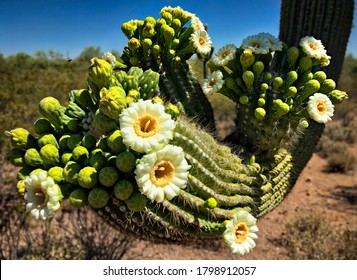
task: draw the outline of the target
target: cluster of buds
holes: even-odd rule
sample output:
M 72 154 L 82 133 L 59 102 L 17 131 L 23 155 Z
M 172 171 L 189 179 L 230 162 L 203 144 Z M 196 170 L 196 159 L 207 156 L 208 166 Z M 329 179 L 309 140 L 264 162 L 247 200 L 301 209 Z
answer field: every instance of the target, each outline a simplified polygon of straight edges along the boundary
M 183 10 L 179 7 L 166 7 L 161 10 L 161 18 L 155 19 L 152 17 L 148 17 L 143 20 L 132 20 L 122 24 L 122 31 L 129 40 L 127 45 L 124 50 L 123 59 L 126 64 L 146 68 L 158 69 L 162 62 L 166 63 L 175 60 L 186 60 L 196 53 L 202 56 L 206 56 L 210 54 L 212 45 L 210 38 L 204 26 L 198 17 L 193 14 Z
M 212 73 L 204 82 L 203 91 L 207 94 L 218 92 L 232 99 L 237 105 L 237 117 L 236 121 L 238 141 L 248 149 L 251 144 L 251 150 L 255 153 L 274 152 L 289 142 L 293 135 L 301 129 L 307 128 L 310 121 L 315 121 L 319 123 L 325 123 L 330 120 L 333 114 L 334 105 L 348 97 L 346 93 L 335 89 L 336 85 L 332 79 L 328 79 L 323 71 L 312 71 L 317 67 L 328 66 L 330 58 L 321 42 L 312 37 L 305 37 L 301 39 L 299 46 L 288 47 L 276 38 L 268 33 L 260 33 L 254 36 L 246 37 L 239 48 L 232 45 L 227 45 L 220 49 L 209 63 Z
M 326 123 L 333 115 L 333 106 L 347 97 L 346 93 L 335 89 L 335 83 L 321 71 L 312 72 L 312 66 L 326 66 L 330 59 L 321 43 L 311 37 L 302 38 L 299 47 L 288 47 L 271 35 L 263 33 L 245 38 L 240 48 L 230 45 L 223 47 L 209 63 L 212 73 L 203 83 L 202 88 L 190 72 L 186 61 L 192 54 L 209 55 L 212 43 L 200 20 L 194 15 L 179 8 L 164 7 L 161 12 L 162 17 L 157 20 L 149 16 L 143 21 L 135 20 L 122 24 L 122 30 L 129 40 L 122 57 L 125 64 L 120 64 L 112 54 L 107 53 L 101 58 L 93 58 L 89 68 L 86 89 L 72 90 L 69 94 L 68 104 L 64 107 L 56 98 L 46 97 L 39 103 L 40 118 L 33 124 L 34 135 L 22 127 L 6 132 L 13 146 L 7 155 L 10 161 L 21 168 L 18 173 L 18 192 L 24 195 L 27 212 L 37 219 L 45 220 L 52 217 L 60 208 L 62 199 L 68 199 L 73 206 L 80 207 L 90 205 L 109 222 L 128 232 L 157 241 L 189 241 L 223 237 L 233 253 L 242 255 L 254 249 L 258 229 L 255 221 L 277 206 L 292 189 L 292 178 L 296 172 L 293 162 L 298 157 L 285 143 L 291 143 L 291 136 L 308 127 L 311 121 Z M 237 104 L 237 131 L 241 144 L 239 156 L 228 147 L 220 144 L 191 119 L 207 125 L 212 121 L 206 95 L 217 92 L 226 95 Z

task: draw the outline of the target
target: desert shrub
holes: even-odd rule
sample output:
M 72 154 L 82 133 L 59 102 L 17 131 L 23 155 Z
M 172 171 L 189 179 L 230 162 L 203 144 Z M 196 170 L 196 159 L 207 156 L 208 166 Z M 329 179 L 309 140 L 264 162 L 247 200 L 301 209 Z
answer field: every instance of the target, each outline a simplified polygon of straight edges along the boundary
M 287 250 L 290 258 L 299 260 L 310 259 L 320 260 L 325 259 L 357 259 L 357 231 L 349 228 L 337 228 L 330 223 L 326 217 L 318 213 L 310 213 L 308 214 L 303 214 L 285 225 L 285 230 L 281 240 L 282 244 Z

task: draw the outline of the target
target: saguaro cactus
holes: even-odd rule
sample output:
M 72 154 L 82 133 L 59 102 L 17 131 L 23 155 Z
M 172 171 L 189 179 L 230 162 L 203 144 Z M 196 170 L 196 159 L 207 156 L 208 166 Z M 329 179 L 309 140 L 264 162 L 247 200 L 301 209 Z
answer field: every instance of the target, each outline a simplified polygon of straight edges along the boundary
M 55 98 L 47 97 L 40 102 L 39 109 L 42 116 L 34 125 L 35 136 L 20 128 L 7 132 L 13 142 L 13 149 L 9 151 L 9 158 L 14 165 L 23 167 L 18 174 L 18 188 L 26 201 L 26 209 L 33 217 L 44 220 L 52 217 L 59 209 L 62 200 L 67 199 L 75 206 L 91 205 L 105 220 L 122 230 L 159 242 L 178 242 L 219 238 L 223 237 L 233 253 L 242 255 L 253 249 L 257 235 L 256 220 L 275 208 L 286 196 L 293 186 L 294 181 L 310 156 L 317 139 L 318 123 L 326 123 L 333 115 L 334 105 L 346 99 L 347 93 L 335 89 L 335 83 L 322 71 L 313 71 L 314 66 L 327 66 L 330 58 L 321 42 L 310 35 L 302 38 L 297 46 L 289 46 L 267 33 L 260 33 L 246 38 L 240 47 L 225 45 L 208 63 L 211 73 L 201 86 L 191 73 L 186 61 L 195 53 L 205 57 L 210 54 L 212 42 L 198 17 L 177 7 L 164 7 L 158 20 L 151 17 L 123 23 L 122 30 L 129 40 L 121 58 L 124 64 L 118 62 L 110 52 L 100 58 L 93 58 L 88 73 L 87 88 L 69 92 L 69 104 L 63 107 Z M 212 110 L 205 94 L 223 94 L 237 103 L 235 146 L 221 145 L 204 129 L 214 124 Z

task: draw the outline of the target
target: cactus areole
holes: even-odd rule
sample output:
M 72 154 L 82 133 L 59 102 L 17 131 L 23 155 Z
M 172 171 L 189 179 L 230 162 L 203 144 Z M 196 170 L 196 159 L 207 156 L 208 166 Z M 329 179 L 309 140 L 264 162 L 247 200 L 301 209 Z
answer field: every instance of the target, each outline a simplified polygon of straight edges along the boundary
M 133 20 L 123 24 L 121 29 L 129 40 L 119 61 L 108 52 L 101 58 L 94 58 L 88 72 L 87 89 L 70 90 L 68 107 L 64 106 L 53 97 L 46 97 L 38 104 L 41 117 L 35 123 L 36 136 L 20 127 L 6 133 L 11 139 L 13 146 L 7 156 L 14 165 L 24 167 L 20 171 L 19 191 L 24 197 L 29 215 L 42 220 L 50 219 L 60 208 L 61 202 L 66 199 L 76 207 L 89 205 L 109 223 L 121 230 L 157 242 L 178 242 L 222 238 L 233 253 L 242 255 L 252 250 L 258 237 L 257 220 L 277 206 L 287 196 L 317 141 L 316 132 L 333 116 L 334 106 L 347 97 L 346 93 L 335 89 L 335 83 L 321 71 L 314 71 L 315 66 L 328 66 L 330 58 L 321 41 L 312 37 L 304 37 L 297 46 L 289 46 L 266 32 L 247 37 L 239 47 L 229 43 L 212 56 L 212 42 L 198 17 L 177 7 L 164 7 L 158 19 Z M 219 143 L 207 131 L 214 127 L 213 111 L 207 98 L 207 94 L 225 95 L 237 104 L 236 131 L 229 139 L 235 146 Z M 200 84 L 192 74 L 186 61 L 195 54 L 207 58 L 210 75 Z

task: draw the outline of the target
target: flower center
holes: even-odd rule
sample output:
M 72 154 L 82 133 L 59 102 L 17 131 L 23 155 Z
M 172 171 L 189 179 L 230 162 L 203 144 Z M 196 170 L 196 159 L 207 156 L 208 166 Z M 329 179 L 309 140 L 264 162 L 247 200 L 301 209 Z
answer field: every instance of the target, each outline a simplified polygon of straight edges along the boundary
M 208 84 L 208 87 L 213 87 L 215 85 L 216 81 L 216 79 L 215 78 L 211 78 Z
M 159 161 L 161 162 L 156 163 L 154 167 L 151 169 L 150 174 L 150 178 L 153 184 L 157 187 L 163 187 L 167 185 L 172 179 L 174 175 L 175 168 L 171 162 L 163 160 Z
M 205 42 L 204 38 L 200 37 L 198 41 L 201 46 L 204 46 L 206 41 Z
M 39 186 L 38 188 L 34 189 L 35 201 L 34 201 L 37 207 L 38 208 L 39 208 L 43 207 L 46 201 L 46 196 L 45 194 Z
M 316 105 L 317 109 L 319 113 L 319 114 L 324 115 L 326 113 L 327 109 L 324 102 L 320 101 L 318 101 Z
M 146 138 L 150 137 L 158 133 L 158 123 L 156 119 L 150 115 L 145 115 L 140 118 L 137 121 L 134 125 L 135 134 L 141 137 Z
M 317 50 L 317 47 L 314 43 L 310 42 L 308 43 L 310 48 L 314 50 Z
M 229 52 L 227 49 L 226 51 L 225 51 L 220 55 L 220 59 L 223 59 L 228 56 Z
M 236 237 L 235 242 L 239 244 L 241 244 L 245 242 L 247 238 L 249 230 L 246 224 L 246 223 L 241 222 L 236 226 L 236 230 L 235 233 Z

